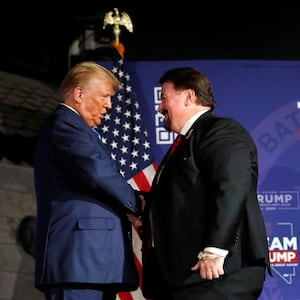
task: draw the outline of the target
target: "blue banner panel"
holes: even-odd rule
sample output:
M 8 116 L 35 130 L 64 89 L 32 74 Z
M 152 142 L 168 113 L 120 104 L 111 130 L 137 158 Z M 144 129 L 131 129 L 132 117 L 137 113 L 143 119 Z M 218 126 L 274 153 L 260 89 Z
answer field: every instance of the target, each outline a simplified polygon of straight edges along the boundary
M 300 278 L 298 248 L 298 239 L 300 235 L 300 202 L 299 198 L 300 184 L 300 61 L 207 60 L 200 61 L 146 61 L 126 62 L 128 71 L 134 83 L 133 89 L 139 100 L 154 152 L 155 158 L 158 164 L 174 139 L 174 135 L 165 131 L 163 127 L 162 116 L 156 111 L 160 101 L 160 86 L 158 82 L 161 75 L 170 68 L 187 66 L 196 68 L 205 74 L 211 82 L 217 106 L 215 110 L 216 115 L 232 117 L 241 123 L 252 135 L 257 145 L 259 160 L 259 176 L 258 197 L 268 233 L 269 247 L 273 273 L 273 277 L 267 276 L 263 292 L 259 300 L 300 300 Z M 109 68 L 111 62 L 98 62 Z

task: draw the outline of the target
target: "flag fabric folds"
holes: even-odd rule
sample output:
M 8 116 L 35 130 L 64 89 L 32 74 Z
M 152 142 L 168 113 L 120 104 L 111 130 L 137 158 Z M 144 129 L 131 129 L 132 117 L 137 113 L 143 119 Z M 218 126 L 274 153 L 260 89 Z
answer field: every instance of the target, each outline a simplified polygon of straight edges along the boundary
M 107 145 L 118 167 L 121 174 L 135 190 L 149 191 L 154 175 L 157 169 L 157 165 L 155 161 L 148 136 L 148 132 L 143 123 L 143 118 L 141 114 L 140 105 L 132 87 L 132 79 L 130 75 L 126 70 L 124 63 L 124 57 L 120 47 L 114 47 L 112 72 L 121 81 L 121 89 L 112 97 L 113 107 L 106 115 L 98 129 L 102 137 L 102 142 Z M 141 241 L 137 232 L 133 227 L 133 247 L 136 264 L 141 275 L 142 262 L 141 257 Z M 141 287 L 135 291 L 118 293 L 117 298 L 121 300 L 143 300 L 144 298 L 142 294 Z

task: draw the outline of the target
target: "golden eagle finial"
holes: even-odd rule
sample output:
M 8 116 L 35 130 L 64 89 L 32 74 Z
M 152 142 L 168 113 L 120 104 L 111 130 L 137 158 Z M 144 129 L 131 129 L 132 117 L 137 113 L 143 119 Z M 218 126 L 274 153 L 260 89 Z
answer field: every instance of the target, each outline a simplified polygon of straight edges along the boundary
M 130 17 L 126 12 L 122 12 L 120 17 L 118 8 L 114 8 L 114 12 L 112 11 L 107 12 L 104 17 L 103 26 L 103 30 L 108 25 L 113 25 L 113 32 L 115 37 L 115 41 L 118 46 L 119 43 L 119 39 L 120 33 L 121 31 L 120 26 L 124 26 L 129 32 L 133 32 L 133 25 Z M 115 15 L 113 15 L 114 13 L 115 11 Z

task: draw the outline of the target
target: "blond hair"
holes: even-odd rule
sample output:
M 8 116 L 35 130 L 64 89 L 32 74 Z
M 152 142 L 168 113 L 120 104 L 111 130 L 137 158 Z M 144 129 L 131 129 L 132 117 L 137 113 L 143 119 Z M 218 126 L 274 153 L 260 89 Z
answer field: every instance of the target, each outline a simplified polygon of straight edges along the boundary
M 115 91 L 120 88 L 120 81 L 115 77 L 113 73 L 104 67 L 95 62 L 91 61 L 85 61 L 77 64 L 72 67 L 68 72 L 64 78 L 59 88 L 59 92 L 61 96 L 65 99 L 71 94 L 75 87 L 79 86 L 83 86 L 87 84 L 91 79 L 97 78 L 108 81 L 112 84 Z

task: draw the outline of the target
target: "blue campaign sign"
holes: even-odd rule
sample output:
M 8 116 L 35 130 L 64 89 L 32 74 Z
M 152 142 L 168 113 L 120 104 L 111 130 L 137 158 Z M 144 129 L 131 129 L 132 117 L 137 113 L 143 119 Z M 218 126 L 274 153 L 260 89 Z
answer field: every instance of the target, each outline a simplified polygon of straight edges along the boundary
M 299 198 L 300 184 L 300 61 L 266 61 L 244 60 L 198 60 L 194 61 L 132 61 L 126 62 L 128 71 L 131 75 L 134 84 L 133 89 L 139 100 L 154 153 L 155 158 L 158 164 L 174 139 L 174 135 L 164 131 L 161 115 L 156 111 L 160 100 L 160 86 L 158 82 L 161 75 L 170 68 L 186 66 L 193 67 L 204 73 L 212 83 L 213 92 L 217 105 L 214 113 L 218 115 L 232 117 L 241 123 L 252 135 L 257 145 L 259 160 L 259 174 L 258 197 L 261 209 L 263 213 L 268 234 L 270 256 L 273 273 L 273 277 L 267 276 L 263 292 L 259 300 L 299 300 L 300 273 L 299 269 L 298 240 L 300 233 L 300 202 Z M 110 62 L 99 62 L 109 67 Z

